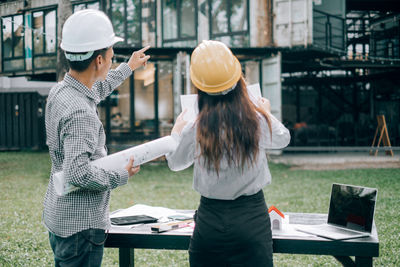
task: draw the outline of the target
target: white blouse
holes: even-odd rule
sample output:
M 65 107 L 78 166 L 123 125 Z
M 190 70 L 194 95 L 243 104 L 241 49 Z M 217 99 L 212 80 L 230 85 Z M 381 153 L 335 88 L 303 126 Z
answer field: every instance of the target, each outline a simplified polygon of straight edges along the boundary
M 219 176 L 213 168 L 207 169 L 204 158 L 200 156 L 200 150 L 199 145 L 196 141 L 196 124 L 193 122 L 188 122 L 183 129 L 181 135 L 174 133 L 171 136 L 177 141 L 178 145 L 176 150 L 166 155 L 169 168 L 174 171 L 179 171 L 188 168 L 194 163 L 193 188 L 203 196 L 208 198 L 226 200 L 232 200 L 244 195 L 252 195 L 256 193 L 266 185 L 271 183 L 271 176 L 268 165 L 266 150 L 271 149 L 280 149 L 286 147 L 290 141 L 290 134 L 287 128 L 277 119 L 271 114 L 269 114 L 271 120 L 272 132 L 272 140 L 267 122 L 260 114 L 259 118 L 261 133 L 259 143 L 259 154 L 256 160 L 253 164 L 245 164 L 243 168 L 234 164 L 228 165 L 228 161 L 223 157 L 220 163 Z

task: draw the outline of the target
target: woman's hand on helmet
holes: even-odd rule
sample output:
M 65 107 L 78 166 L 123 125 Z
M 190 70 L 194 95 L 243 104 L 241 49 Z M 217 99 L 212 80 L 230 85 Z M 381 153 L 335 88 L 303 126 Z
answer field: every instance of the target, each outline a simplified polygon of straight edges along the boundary
M 128 64 L 132 71 L 133 71 L 142 66 L 145 66 L 147 62 L 147 61 L 150 57 L 150 56 L 145 54 L 145 53 L 150 47 L 151 46 L 147 46 L 137 51 L 133 52 L 128 62 Z
M 171 132 L 171 134 L 174 133 L 178 134 L 180 136 L 184 127 L 188 122 L 189 121 L 184 120 L 184 116 L 187 111 L 187 109 L 184 109 L 181 113 L 177 118 L 175 123 Z
M 260 97 L 257 102 L 258 106 L 265 111 L 269 113 L 271 113 L 271 107 L 270 102 L 267 98 L 261 97 Z

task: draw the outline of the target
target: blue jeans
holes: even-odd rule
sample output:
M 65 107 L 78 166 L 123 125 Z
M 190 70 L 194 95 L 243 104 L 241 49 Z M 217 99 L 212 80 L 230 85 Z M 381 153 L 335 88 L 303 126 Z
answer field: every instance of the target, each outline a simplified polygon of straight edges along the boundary
M 100 229 L 87 229 L 65 238 L 61 237 L 49 232 L 49 240 L 54 254 L 55 266 L 58 267 L 80 266 L 89 267 L 101 266 L 102 258 L 103 257 L 104 243 L 107 236 L 104 230 Z

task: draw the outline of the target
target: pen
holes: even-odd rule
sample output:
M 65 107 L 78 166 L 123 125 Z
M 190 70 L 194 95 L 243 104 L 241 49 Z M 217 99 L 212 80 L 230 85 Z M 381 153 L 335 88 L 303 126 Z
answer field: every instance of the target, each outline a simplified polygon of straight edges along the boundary
M 136 228 L 145 224 L 141 223 L 139 224 L 135 224 L 130 227 L 132 230 L 132 228 Z

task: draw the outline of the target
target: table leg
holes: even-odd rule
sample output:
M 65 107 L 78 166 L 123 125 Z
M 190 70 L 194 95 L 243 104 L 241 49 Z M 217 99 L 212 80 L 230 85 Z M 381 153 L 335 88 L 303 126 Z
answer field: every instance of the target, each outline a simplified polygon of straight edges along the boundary
M 336 260 L 337 260 L 343 265 L 341 266 L 348 267 L 354 267 L 355 265 L 354 261 L 348 256 L 334 256 Z
M 119 266 L 122 267 L 134 267 L 134 249 L 132 248 L 119 248 Z
M 373 265 L 373 258 L 371 257 L 355 257 L 355 260 L 356 266 L 362 267 L 366 266 L 364 267 L 372 267 Z

